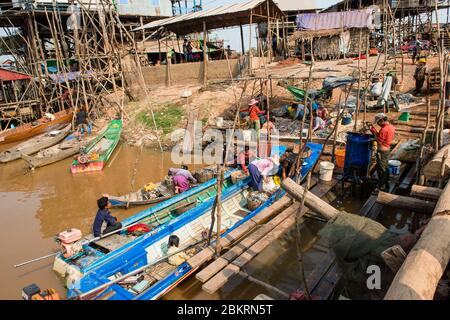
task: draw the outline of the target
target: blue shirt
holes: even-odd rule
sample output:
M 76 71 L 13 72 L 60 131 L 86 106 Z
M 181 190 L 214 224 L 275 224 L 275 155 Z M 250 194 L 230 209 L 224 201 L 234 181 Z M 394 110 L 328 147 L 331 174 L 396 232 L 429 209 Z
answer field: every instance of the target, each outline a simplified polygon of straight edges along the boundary
M 117 223 L 117 219 L 111 215 L 109 210 L 107 208 L 103 209 L 99 209 L 97 213 L 94 221 L 93 228 L 94 237 L 99 237 L 101 234 L 101 228 L 104 221 L 107 223 L 107 226 L 112 226 L 116 224 Z

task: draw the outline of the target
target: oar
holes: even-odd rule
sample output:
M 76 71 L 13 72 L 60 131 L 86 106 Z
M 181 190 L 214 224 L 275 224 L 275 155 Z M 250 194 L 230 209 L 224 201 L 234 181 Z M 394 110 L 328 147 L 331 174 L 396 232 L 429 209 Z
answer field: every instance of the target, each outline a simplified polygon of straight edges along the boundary
M 135 223 L 130 225 L 124 226 L 120 229 L 113 231 L 109 233 L 92 239 L 88 241 L 83 243 L 83 245 L 87 245 L 91 243 L 102 239 L 110 236 L 124 230 L 136 225 L 140 223 L 139 221 Z M 59 250 L 58 252 L 54 253 L 34 259 L 27 261 L 14 265 L 14 268 L 16 268 L 36 262 L 50 257 L 55 256 L 60 253 Z M 195 202 L 189 202 L 177 206 L 172 209 L 172 210 L 176 210 L 187 206 Z
M 120 277 L 110 281 L 91 290 L 85 293 L 76 296 L 71 299 L 81 299 L 85 297 L 107 288 L 112 285 L 126 279 L 127 278 L 142 272 L 156 264 L 170 257 L 188 249 L 193 246 L 197 245 L 201 242 L 205 241 L 205 239 L 202 239 L 192 244 L 187 246 L 182 249 L 180 249 L 170 255 L 169 255 L 162 257 L 151 263 L 143 266 L 131 272 Z

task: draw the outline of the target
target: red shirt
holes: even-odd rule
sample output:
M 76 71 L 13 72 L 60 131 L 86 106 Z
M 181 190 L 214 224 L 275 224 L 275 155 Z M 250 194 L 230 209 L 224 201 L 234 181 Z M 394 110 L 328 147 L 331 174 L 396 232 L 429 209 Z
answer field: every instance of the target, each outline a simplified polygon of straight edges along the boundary
M 394 126 L 390 124 L 386 124 L 386 125 L 382 127 L 378 133 L 376 133 L 377 141 L 383 148 L 390 148 L 390 144 L 391 145 L 394 138 L 395 132 L 395 128 Z
M 248 110 L 249 110 L 249 114 L 250 120 L 255 121 L 255 120 L 259 120 L 259 114 L 263 114 L 263 113 L 259 108 L 258 106 L 250 106 Z

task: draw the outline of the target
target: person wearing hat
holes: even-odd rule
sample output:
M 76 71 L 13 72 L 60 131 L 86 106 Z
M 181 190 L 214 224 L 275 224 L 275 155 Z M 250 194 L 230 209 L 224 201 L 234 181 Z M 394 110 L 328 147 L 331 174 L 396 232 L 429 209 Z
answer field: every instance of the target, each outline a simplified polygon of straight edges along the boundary
M 265 113 L 259 109 L 258 105 L 259 101 L 257 99 L 253 99 L 248 103 L 249 108 L 245 110 L 241 110 L 241 112 L 249 112 L 250 124 L 250 128 L 255 130 L 256 132 L 256 136 L 258 144 L 260 144 L 259 143 L 261 124 L 259 116 L 260 115 L 264 114 Z
M 122 228 L 122 224 L 116 220 L 118 219 L 112 216 L 109 210 L 111 208 L 111 204 L 108 198 L 105 194 L 104 196 L 97 200 L 98 210 L 93 225 L 93 231 L 94 237 L 99 237 L 103 234 L 107 234 Z M 104 222 L 106 222 L 106 227 L 102 234 L 101 229 Z
M 249 164 L 248 169 L 250 176 L 251 180 L 250 181 L 250 185 L 254 191 L 263 191 L 263 181 L 268 182 L 268 176 L 273 175 L 277 172 L 280 163 L 280 159 L 278 155 L 275 155 L 269 158 L 258 159 L 253 161 Z
M 418 95 L 420 95 L 424 82 L 426 78 L 427 74 L 426 58 L 420 58 L 414 74 L 414 78 L 416 82 L 416 86 L 415 93 Z
M 377 142 L 378 146 L 377 155 L 377 165 L 378 183 L 380 190 L 389 191 L 389 170 L 390 148 L 393 140 L 395 136 L 395 127 L 389 123 L 388 118 L 384 113 L 380 113 L 375 116 L 375 123 L 380 126 L 380 130 L 378 132 L 375 127 L 371 126 L 370 131 L 375 135 Z

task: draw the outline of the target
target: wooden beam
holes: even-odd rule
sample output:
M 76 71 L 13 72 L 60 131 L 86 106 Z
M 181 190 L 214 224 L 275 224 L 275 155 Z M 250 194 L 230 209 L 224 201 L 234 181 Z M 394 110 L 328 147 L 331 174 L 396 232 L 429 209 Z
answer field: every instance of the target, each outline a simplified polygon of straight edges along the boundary
M 270 206 L 266 208 L 255 217 L 247 221 L 224 237 L 221 242 L 222 247 L 225 247 L 238 239 L 249 232 L 251 230 L 258 224 L 274 215 L 278 213 L 289 206 L 293 201 L 286 196 L 285 196 Z M 212 258 L 214 254 L 214 246 L 209 246 L 190 258 L 187 262 L 192 268 L 197 268 Z
M 299 209 L 300 204 L 296 203 L 290 207 L 282 212 L 268 223 L 264 225 L 231 249 L 221 257 L 216 260 L 210 264 L 200 272 L 196 274 L 196 278 L 201 282 L 205 282 L 226 266 L 246 250 L 257 242 L 282 222 L 289 217 L 295 214 Z
M 341 212 L 332 206 L 310 192 L 306 192 L 305 205 L 313 211 L 319 214 L 325 218 L 330 219 L 335 217 Z M 282 185 L 283 189 L 297 201 L 302 201 L 305 192 L 304 188 L 296 183 L 292 179 L 288 178 L 282 181 Z
M 409 197 L 396 195 L 380 191 L 377 198 L 377 202 L 381 204 L 386 205 L 397 208 L 404 209 L 427 214 L 432 214 L 435 207 L 435 203 L 433 202 L 426 201 Z
M 411 196 L 420 197 L 429 199 L 438 200 L 442 193 L 442 189 L 418 185 L 413 185 L 411 191 Z
M 399 271 L 396 275 L 384 299 L 389 300 L 432 300 L 434 296 L 437 286 L 446 268 L 450 258 L 450 183 L 447 183 L 434 209 L 433 216 L 423 232 L 421 237 L 408 255 L 405 261 Z
M 450 152 L 450 145 L 447 145 L 437 152 L 433 159 L 426 164 L 423 171 L 424 174 L 427 179 L 439 180 L 441 173 L 442 165 L 444 170 L 444 177 L 450 173 L 450 157 L 444 157 L 446 153 Z M 442 160 L 445 158 L 445 161 Z

